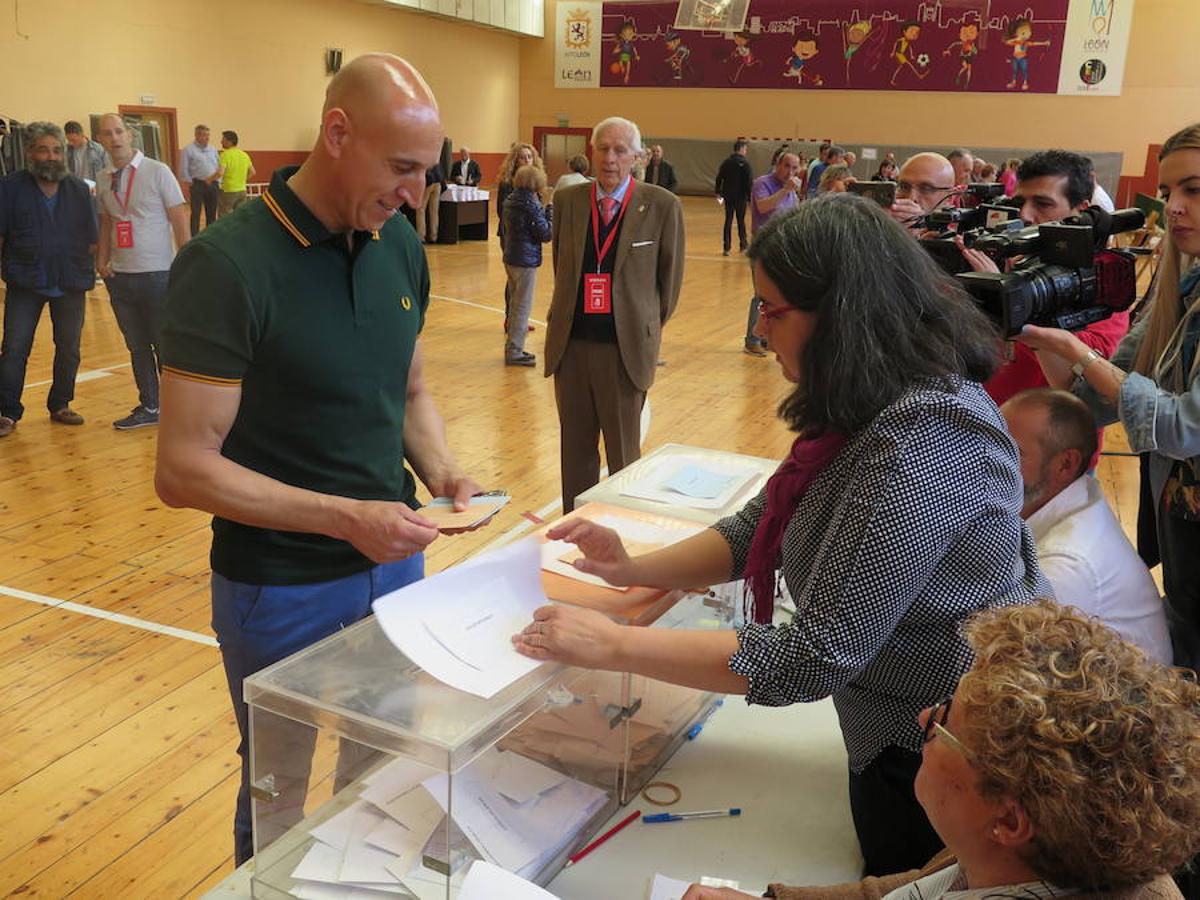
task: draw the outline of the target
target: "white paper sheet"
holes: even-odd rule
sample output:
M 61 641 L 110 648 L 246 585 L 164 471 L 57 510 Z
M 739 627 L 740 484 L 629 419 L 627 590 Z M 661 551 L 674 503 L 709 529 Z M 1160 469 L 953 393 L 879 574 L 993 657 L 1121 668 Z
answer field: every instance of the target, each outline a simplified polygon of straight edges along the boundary
M 692 883 L 668 877 L 661 874 L 655 874 L 651 883 L 649 900 L 680 900 Z
M 606 794 L 599 789 L 572 779 L 567 779 L 537 795 L 535 799 L 518 805 L 500 794 L 489 780 L 497 765 L 495 757 L 505 755 L 494 749 L 479 760 L 454 775 L 453 790 L 453 820 L 482 857 L 508 870 L 524 875 L 532 874 L 577 834 L 579 830 L 606 801 Z M 447 805 L 448 778 L 438 774 L 424 784 L 444 809 Z
M 407 792 L 430 776 L 431 772 L 429 767 L 402 757 L 398 757 L 365 777 L 362 782 L 366 786 L 359 798 L 381 807 L 391 800 Z
M 635 480 L 621 488 L 621 495 L 696 509 L 718 509 L 729 503 L 749 482 L 760 474 L 760 470 L 749 465 L 741 466 L 722 463 L 720 472 L 712 463 L 701 458 L 674 455 L 664 458 L 651 466 Z M 702 477 L 688 490 L 689 479 L 683 474 L 689 471 L 707 473 L 712 479 Z M 713 490 L 717 478 L 727 480 L 718 492 Z M 679 482 L 680 475 L 685 479 Z
M 740 485 L 745 479 L 737 474 L 721 473 L 715 472 L 695 464 L 687 464 L 673 474 L 663 485 L 665 489 L 691 499 L 714 500 L 726 494 Z
M 369 808 L 364 802 L 357 801 L 310 830 L 311 835 L 327 846 L 344 851 L 351 838 L 353 824 L 359 812 L 363 809 Z
M 397 880 L 386 868 L 394 859 L 393 855 L 366 843 L 366 837 L 387 821 L 387 817 L 381 813 L 376 813 L 369 807 L 359 811 L 353 822 L 350 841 L 344 850 L 338 880 L 344 883 L 393 885 Z
M 427 673 L 450 686 L 488 699 L 516 680 L 541 664 L 515 652 L 510 638 L 528 624 L 535 609 L 548 602 L 541 588 L 539 543 L 530 538 L 485 555 L 469 567 L 454 567 L 379 598 L 372 604 L 378 622 L 391 641 Z
M 321 891 L 315 888 L 309 893 L 318 893 L 332 897 L 352 897 L 357 898 L 361 896 L 382 897 L 403 893 L 403 888 L 391 878 L 392 885 L 376 884 L 353 884 L 340 882 L 339 878 L 344 852 L 315 840 L 304 857 L 291 874 L 292 878 L 308 885 L 324 885 L 342 891 Z M 356 889 L 374 892 L 367 895 L 356 893 Z M 313 900 L 322 900 L 315 896 Z
M 567 780 L 568 776 L 515 752 L 497 751 L 485 754 L 478 762 L 481 773 L 489 782 L 495 790 L 516 804 L 521 805 L 535 799 L 540 795 Z
M 542 888 L 484 860 L 477 860 L 472 864 L 458 896 L 458 900 L 559 900 L 556 896 Z

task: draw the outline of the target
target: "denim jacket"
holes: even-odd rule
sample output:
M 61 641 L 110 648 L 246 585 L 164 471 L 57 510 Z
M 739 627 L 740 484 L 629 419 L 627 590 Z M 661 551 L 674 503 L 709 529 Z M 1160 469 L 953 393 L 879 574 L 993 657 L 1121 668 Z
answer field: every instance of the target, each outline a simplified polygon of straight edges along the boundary
M 1200 380 L 1193 380 L 1185 393 L 1177 394 L 1161 389 L 1154 380 L 1130 371 L 1150 318 L 1149 314 L 1143 316 L 1121 343 L 1111 358 L 1113 364 L 1129 373 L 1120 388 L 1116 406 L 1105 401 L 1081 378 L 1076 378 L 1071 389 L 1090 406 L 1101 426 L 1120 420 L 1125 428 L 1131 448 L 1136 452 L 1149 452 L 1151 486 L 1156 505 L 1161 501 L 1163 489 L 1176 461 L 1200 456 Z M 1180 294 L 1187 306 L 1200 299 L 1200 266 L 1195 266 L 1181 278 Z

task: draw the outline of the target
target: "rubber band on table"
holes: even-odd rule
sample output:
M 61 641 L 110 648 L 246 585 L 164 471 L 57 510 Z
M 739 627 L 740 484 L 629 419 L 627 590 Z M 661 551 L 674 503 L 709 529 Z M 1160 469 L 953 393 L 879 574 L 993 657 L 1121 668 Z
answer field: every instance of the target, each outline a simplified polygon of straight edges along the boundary
M 655 781 L 647 784 L 643 789 L 641 796 L 647 802 L 653 805 L 663 807 L 673 805 L 681 799 L 682 794 L 681 790 L 677 785 L 663 781 Z M 668 800 L 664 800 L 656 799 L 650 795 L 650 791 L 655 788 L 659 788 L 673 792 L 673 797 Z

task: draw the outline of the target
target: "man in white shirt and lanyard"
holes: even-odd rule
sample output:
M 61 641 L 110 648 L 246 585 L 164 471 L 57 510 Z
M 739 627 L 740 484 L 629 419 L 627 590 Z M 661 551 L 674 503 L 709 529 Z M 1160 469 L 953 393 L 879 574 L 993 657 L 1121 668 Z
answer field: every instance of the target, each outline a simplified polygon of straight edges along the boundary
M 1145 651 L 1150 658 L 1169 665 L 1173 656 L 1163 604 L 1156 585 L 1106 502 L 1101 486 L 1086 470 L 1096 451 L 1097 433 L 1093 415 L 1084 402 L 1067 391 L 1037 388 L 1017 393 L 1000 408 L 1020 452 L 1025 497 L 1022 512 L 1037 545 L 1040 565 L 1061 605 L 1074 607 L 1096 618 Z
M 182 182 L 190 185 L 190 235 L 195 236 L 200 230 L 200 216 L 202 207 L 205 213 L 205 227 L 210 226 L 217 219 L 220 194 L 220 179 L 223 172 L 219 160 L 219 154 L 216 148 L 210 145 L 210 129 L 205 124 L 195 126 L 193 143 L 186 146 L 181 150 L 179 175 Z
M 101 116 L 98 135 L 114 164 L 99 174 L 96 193 L 101 207 L 97 268 L 107 287 L 117 320 L 130 354 L 140 402 L 129 415 L 112 423 L 119 431 L 154 425 L 158 423 L 158 350 L 169 271 L 176 249 L 188 240 L 186 209 L 181 189 L 169 167 L 134 150 L 130 134 L 121 116 L 112 113 Z

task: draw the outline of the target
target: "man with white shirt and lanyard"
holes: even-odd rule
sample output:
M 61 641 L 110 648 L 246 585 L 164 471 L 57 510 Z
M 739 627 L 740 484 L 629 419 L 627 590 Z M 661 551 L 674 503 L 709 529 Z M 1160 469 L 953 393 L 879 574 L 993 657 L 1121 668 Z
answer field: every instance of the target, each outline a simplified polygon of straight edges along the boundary
M 95 191 L 100 205 L 100 223 L 96 270 L 104 278 L 118 323 L 129 351 L 140 402 L 127 416 L 112 423 L 120 431 L 158 424 L 158 382 L 161 323 L 170 267 L 176 250 L 188 240 L 186 209 L 182 191 L 169 167 L 134 150 L 130 133 L 120 115 L 109 113 L 100 118 L 98 134 L 114 165 L 100 173 Z
M 545 375 L 553 376 L 561 433 L 560 444 L 564 511 L 572 511 L 576 496 L 599 482 L 599 437 L 603 434 L 609 472 L 614 473 L 640 457 L 640 415 L 655 375 L 663 326 L 674 310 L 683 278 L 684 228 L 680 202 L 674 194 L 656 185 L 634 182 L 630 175 L 642 141 L 636 124 L 613 116 L 596 125 L 592 134 L 594 182 L 570 186 L 556 193 L 553 244 L 555 287 L 547 326 Z

